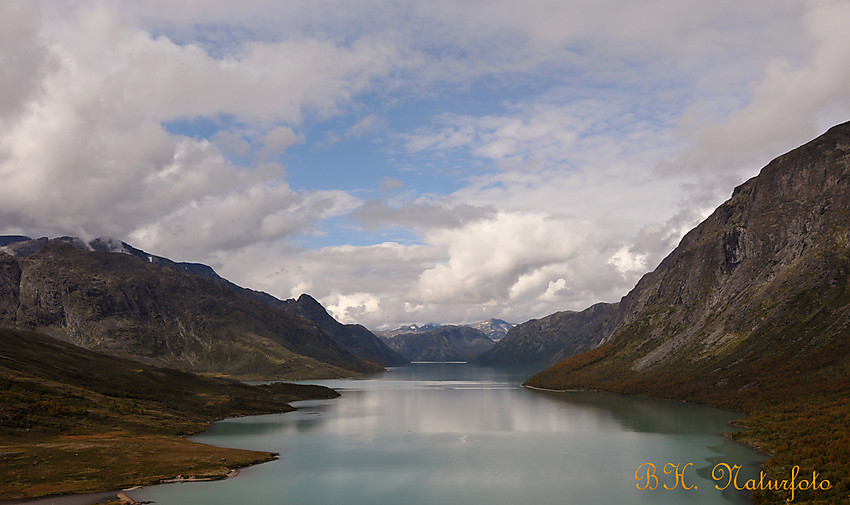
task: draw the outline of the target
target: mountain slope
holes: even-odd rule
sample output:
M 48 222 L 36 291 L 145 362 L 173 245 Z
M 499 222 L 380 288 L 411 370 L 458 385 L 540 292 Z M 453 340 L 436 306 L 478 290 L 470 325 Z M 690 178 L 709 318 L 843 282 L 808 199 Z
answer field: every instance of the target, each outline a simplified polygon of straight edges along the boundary
M 186 441 L 181 435 L 203 431 L 213 419 L 240 415 L 251 415 L 294 410 L 286 402 L 310 398 L 330 398 L 338 395 L 328 388 L 282 384 L 256 387 L 233 381 L 203 377 L 92 352 L 36 332 L 0 329 L 0 461 L 0 499 L 48 494 L 105 490 L 152 483 L 179 475 L 223 478 L 230 469 L 272 459 L 272 453 L 216 448 Z
M 581 312 L 569 311 L 559 312 L 540 319 L 536 319 L 517 325 L 510 330 L 505 337 L 489 350 L 474 358 L 474 362 L 485 364 L 533 364 L 549 366 L 568 356 L 590 349 L 600 344 L 613 328 L 618 304 L 599 303 Z
M 385 340 L 389 346 L 410 361 L 466 361 L 491 348 L 495 344 L 481 331 L 470 327 L 446 325 L 427 331 L 422 332 L 401 334 Z
M 34 240 L 24 236 L 0 236 L 0 247 L 5 246 L 2 250 L 15 256 L 26 256 L 32 254 L 52 242 L 64 243 L 83 251 L 93 251 L 131 255 L 153 264 L 208 279 L 233 292 L 277 309 L 281 309 L 296 316 L 314 322 L 344 350 L 378 366 L 398 365 L 407 362 L 402 357 L 390 349 L 376 336 L 360 325 L 344 325 L 338 322 L 316 301 L 308 295 L 303 295 L 297 300 L 281 300 L 267 293 L 242 287 L 220 276 L 210 267 L 201 263 L 176 262 L 171 259 L 151 254 L 118 240 L 106 237 L 102 237 L 86 242 L 74 237 L 62 237 L 51 240 L 44 238 Z
M 552 389 L 601 389 L 705 402 L 751 412 L 754 440 L 780 454 L 771 463 L 773 471 L 784 472 L 798 460 L 828 461 L 815 468 L 850 492 L 845 474 L 850 462 L 850 435 L 847 428 L 850 393 L 850 122 L 832 128 L 820 137 L 772 161 L 757 176 L 735 189 L 731 198 L 682 239 L 678 247 L 654 271 L 644 276 L 619 305 L 618 323 L 604 346 L 566 359 L 529 379 L 527 385 Z M 808 418 L 807 444 L 802 444 L 791 426 L 805 426 Z M 841 419 L 838 432 L 822 424 L 825 419 Z M 794 454 L 782 452 L 793 446 Z
M 37 329 L 87 348 L 195 372 L 258 378 L 305 378 L 323 376 L 341 376 L 377 370 L 379 366 L 362 359 L 342 348 L 313 323 L 239 294 L 213 279 L 165 268 L 133 255 L 86 251 L 62 241 L 52 241 L 31 254 L 21 257 L 0 254 L 0 326 Z
M 360 357 L 380 366 L 395 366 L 407 363 L 405 358 L 390 348 L 378 337 L 361 325 L 344 325 L 335 320 L 318 301 L 306 294 L 302 294 L 297 300 L 285 300 L 279 306 L 286 312 L 313 322 L 344 349 Z
M 480 330 L 492 341 L 497 342 L 504 338 L 511 329 L 517 325 L 500 319 L 491 318 L 490 319 L 469 324 L 470 327 Z
M 487 338 L 495 342 L 503 338 L 507 333 L 515 324 L 500 319 L 490 318 L 490 319 L 473 323 L 457 325 L 452 326 L 461 326 L 473 328 L 483 332 Z M 435 323 L 429 323 L 421 325 L 413 324 L 403 326 L 389 330 L 374 331 L 373 333 L 378 336 L 383 340 L 407 333 L 421 333 L 434 330 L 447 325 L 443 325 Z

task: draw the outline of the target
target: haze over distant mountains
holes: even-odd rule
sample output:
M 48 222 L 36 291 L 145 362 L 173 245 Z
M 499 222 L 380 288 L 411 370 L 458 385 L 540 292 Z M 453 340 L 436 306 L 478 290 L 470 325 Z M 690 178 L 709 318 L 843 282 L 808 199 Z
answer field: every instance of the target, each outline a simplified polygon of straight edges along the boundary
M 115 239 L 99 238 L 88 242 L 72 237 L 30 239 L 22 236 L 0 237 L 0 327 L 35 329 L 93 350 L 195 372 L 258 378 L 299 378 L 341 376 L 380 370 L 384 366 L 400 364 L 406 361 L 362 326 L 338 324 L 311 296 L 285 301 L 235 285 L 217 275 L 211 267 L 194 263 L 180 263 L 144 252 Z

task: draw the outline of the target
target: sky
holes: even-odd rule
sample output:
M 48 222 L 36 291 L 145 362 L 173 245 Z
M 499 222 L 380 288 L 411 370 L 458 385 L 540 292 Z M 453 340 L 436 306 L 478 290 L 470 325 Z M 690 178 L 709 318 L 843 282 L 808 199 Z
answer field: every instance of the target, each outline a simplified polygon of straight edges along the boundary
M 494 317 L 516 322 L 620 299 L 697 224 L 772 159 L 850 118 L 850 1 L 734 0 L 378 1 L 43 1 L 3 0 L 0 13 L 0 235 L 113 237 L 172 260 L 207 263 L 232 282 L 286 299 L 309 292 L 339 320 L 379 330 L 412 323 L 467 323 Z

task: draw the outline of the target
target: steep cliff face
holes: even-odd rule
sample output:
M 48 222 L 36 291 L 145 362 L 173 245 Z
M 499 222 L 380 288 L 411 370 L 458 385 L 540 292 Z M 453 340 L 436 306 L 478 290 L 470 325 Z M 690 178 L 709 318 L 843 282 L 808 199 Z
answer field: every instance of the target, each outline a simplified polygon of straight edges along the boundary
M 830 489 L 798 494 L 797 503 L 838 503 L 850 496 L 850 432 L 846 423 L 850 415 L 850 122 L 834 127 L 820 137 L 770 162 L 757 177 L 736 188 L 731 198 L 691 232 L 654 272 L 647 274 L 619 304 L 616 326 L 602 346 L 567 358 L 530 378 L 525 385 L 550 389 L 595 389 L 708 403 L 748 413 L 742 438 L 771 454 L 766 466 L 775 477 L 789 474 L 794 467 L 813 471 L 832 483 Z M 757 503 L 784 503 L 791 500 L 787 492 L 757 490 L 753 497 Z
M 361 358 L 341 347 L 315 324 L 237 293 L 216 280 L 163 267 L 133 255 L 86 251 L 64 241 L 46 243 L 35 252 L 21 258 L 0 253 L 0 326 L 39 330 L 87 348 L 195 372 L 261 378 L 341 376 L 381 369 L 377 365 Z
M 504 338 L 491 349 L 474 358 L 475 362 L 483 364 L 532 364 L 549 366 L 568 356 L 599 346 L 613 328 L 617 311 L 617 304 L 599 303 L 581 312 L 569 311 L 559 312 L 540 319 L 536 319 L 518 325 L 511 329 Z
M 772 161 L 757 176 L 735 189 L 732 197 L 683 238 L 679 246 L 652 272 L 644 276 L 619 305 L 616 326 L 603 347 L 568 359 L 532 378 L 528 384 L 550 388 L 591 387 L 674 396 L 718 401 L 737 396 L 738 391 L 756 388 L 770 388 L 781 371 L 829 369 L 842 381 L 847 381 L 850 327 L 850 122 L 834 127 L 820 137 Z

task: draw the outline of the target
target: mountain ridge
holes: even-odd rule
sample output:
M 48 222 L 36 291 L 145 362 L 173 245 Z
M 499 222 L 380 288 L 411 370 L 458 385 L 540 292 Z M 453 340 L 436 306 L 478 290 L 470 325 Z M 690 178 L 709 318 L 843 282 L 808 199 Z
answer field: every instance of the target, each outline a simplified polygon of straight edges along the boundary
M 418 333 L 435 330 L 445 326 L 468 327 L 481 331 L 492 341 L 497 342 L 503 338 L 516 324 L 497 318 L 492 318 L 467 324 L 442 324 L 431 322 L 420 325 L 416 324 L 405 325 L 389 330 L 379 330 L 372 332 L 384 340 L 406 333 Z
M 312 322 L 283 309 L 287 302 L 278 300 L 278 307 L 261 300 L 216 274 L 213 269 L 201 264 L 182 264 L 143 252 L 119 241 L 99 239 L 86 243 L 74 237 L 7 241 L 0 257 L 0 326 L 42 330 L 52 335 L 87 347 L 195 372 L 232 375 L 250 378 L 294 378 L 337 377 L 380 370 L 386 363 L 371 356 L 359 357 Z
M 509 365 L 522 364 L 550 366 L 564 358 L 582 351 L 591 349 L 601 344 L 612 329 L 617 311 L 618 304 L 598 303 L 582 311 L 564 311 L 516 325 L 491 349 L 475 357 L 472 361 L 479 364 L 498 365 Z
M 467 326 L 444 325 L 426 331 L 411 333 L 404 333 L 384 340 L 388 345 L 410 361 L 467 361 L 493 346 L 494 342 L 488 338 L 485 333 L 480 330 Z
M 833 127 L 819 137 L 771 161 L 759 174 L 737 187 L 730 198 L 690 232 L 653 272 L 647 273 L 619 303 L 616 324 L 603 345 L 565 359 L 530 378 L 525 385 L 548 389 L 594 389 L 700 402 L 749 412 L 747 440 L 774 454 L 767 468 L 780 475 L 796 464 L 808 464 L 837 484 L 831 497 L 850 491 L 846 477 L 850 459 L 850 435 L 845 424 L 850 415 L 850 226 L 850 121 Z M 757 500 L 778 500 L 776 493 L 760 493 Z

